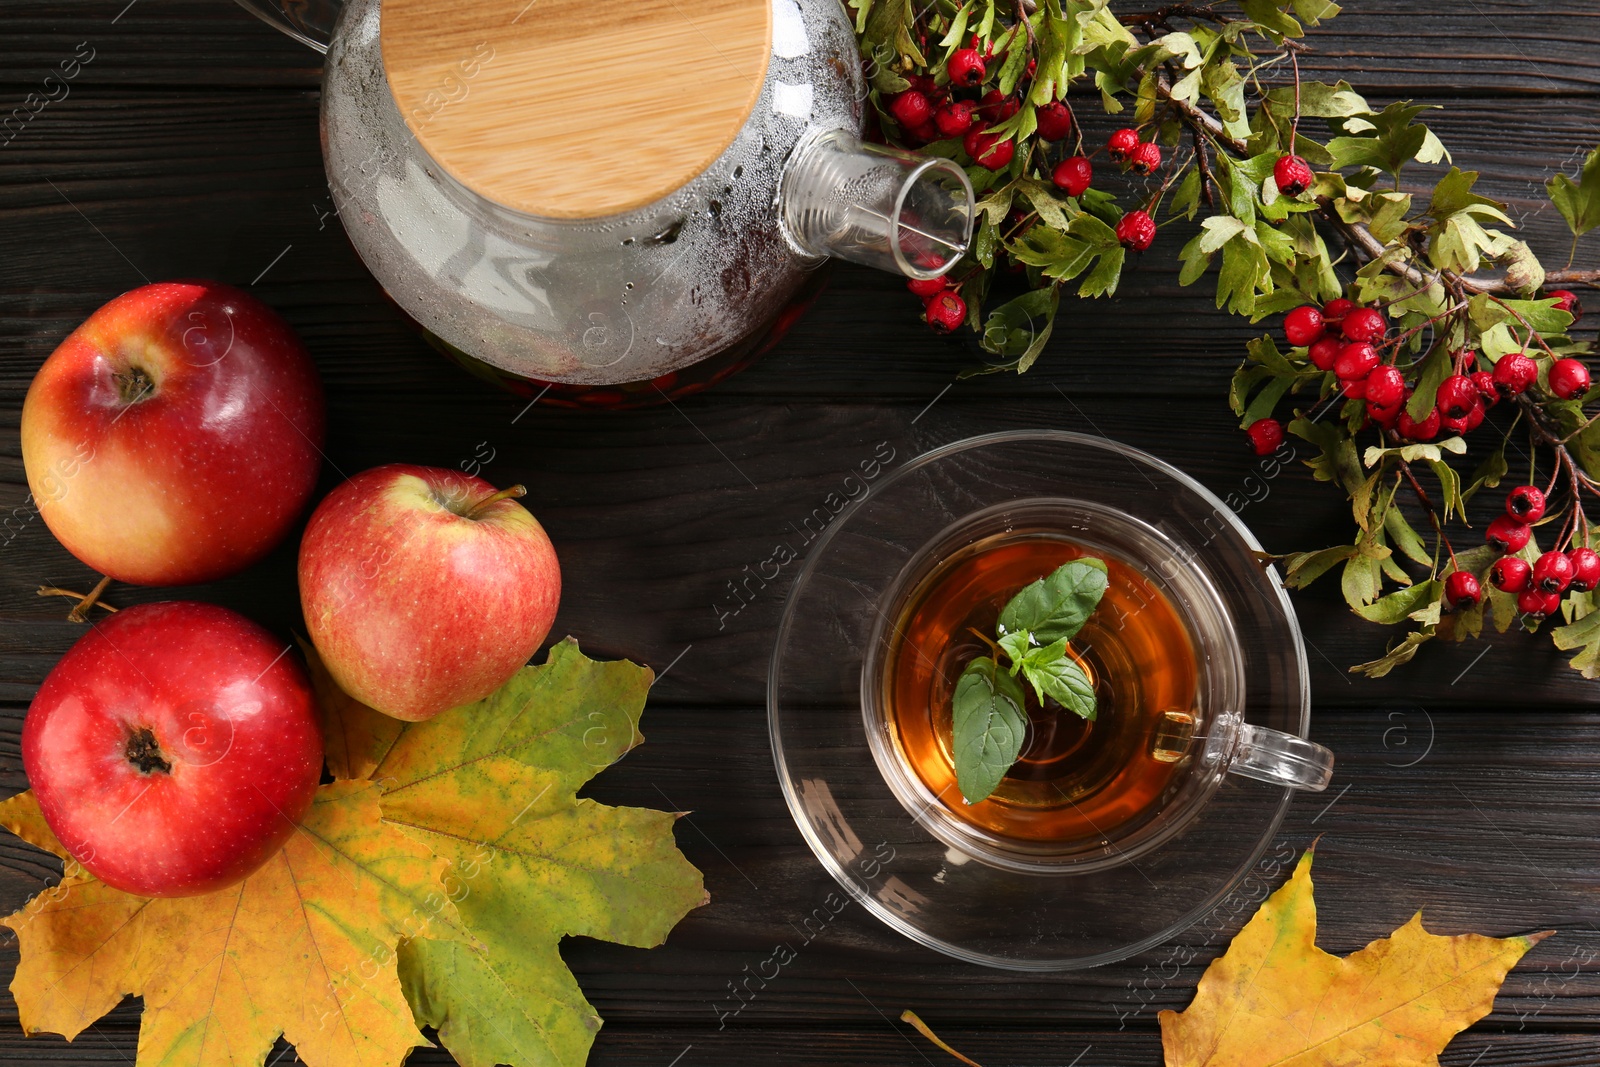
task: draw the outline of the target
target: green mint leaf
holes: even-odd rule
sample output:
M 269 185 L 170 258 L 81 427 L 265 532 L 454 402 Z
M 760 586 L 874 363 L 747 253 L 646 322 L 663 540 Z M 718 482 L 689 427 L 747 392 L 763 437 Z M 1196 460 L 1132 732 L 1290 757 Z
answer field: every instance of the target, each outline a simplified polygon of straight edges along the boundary
M 1023 661 L 1032 650 L 1032 636 L 1028 630 L 1022 630 L 1004 634 L 999 637 L 998 644 L 1010 659 L 1011 665 L 1009 672 L 1014 678 Z
M 1022 672 L 1032 685 L 1042 704 L 1047 695 L 1085 720 L 1093 720 L 1096 716 L 1096 701 L 1092 682 L 1076 661 L 1066 654 L 1066 639 L 1061 639 L 1045 647 L 1034 649 L 1022 662 Z
M 1108 585 L 1106 563 L 1096 558 L 1084 558 L 1067 562 L 1048 576 L 1034 582 L 1015 595 L 1000 614 L 999 625 L 1001 634 L 1030 631 L 1037 642 L 1048 644 L 1075 636 L 1098 604 Z
M 1019 683 L 1001 668 L 992 657 L 979 657 L 968 664 L 958 679 L 953 696 L 953 753 L 958 786 L 967 804 L 977 803 L 992 794 L 1020 754 L 1026 730 L 1025 697 Z
M 1546 185 L 1548 195 L 1570 227 L 1575 236 L 1581 236 L 1600 225 L 1600 147 L 1587 156 L 1577 183 L 1564 174 L 1557 173 Z

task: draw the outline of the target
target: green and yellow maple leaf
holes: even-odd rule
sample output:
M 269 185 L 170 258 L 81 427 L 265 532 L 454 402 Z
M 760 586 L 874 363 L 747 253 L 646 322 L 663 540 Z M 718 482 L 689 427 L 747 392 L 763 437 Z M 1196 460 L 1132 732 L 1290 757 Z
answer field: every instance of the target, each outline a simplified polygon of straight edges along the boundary
M 437 1027 L 441 1041 L 465 1067 L 582 1065 L 601 1021 L 558 954 L 562 936 L 583 935 L 645 948 L 660 944 L 681 917 L 707 900 L 700 874 L 678 851 L 673 836 L 674 813 L 604 805 L 575 795 L 583 784 L 642 740 L 637 724 L 654 674 L 626 661 L 603 663 L 589 660 L 570 639 L 552 647 L 547 664 L 525 668 L 492 696 L 424 722 L 404 724 L 380 751 L 367 750 L 372 778 L 381 785 L 383 819 L 450 863 L 447 888 L 475 942 L 426 935 L 400 947 L 399 974 L 418 1023 Z M 342 715 L 364 716 L 359 705 L 342 704 L 333 712 L 333 729 Z
M 1419 913 L 1399 930 L 1342 959 L 1316 947 L 1316 911 L 1310 874 L 1313 851 L 1306 851 L 1289 881 L 1269 898 L 1203 976 L 1193 1001 L 1183 1013 L 1166 1010 L 1159 1013 L 1166 1067 L 1334 1067 L 1345 1064 L 1383 1064 L 1389 1067 L 1437 1067 L 1437 1056 L 1457 1033 L 1487 1014 L 1509 969 L 1547 933 L 1501 939 L 1473 934 L 1442 936 L 1425 931 Z
M 201 896 L 154 899 L 132 896 L 104 885 L 72 861 L 45 823 L 30 792 L 0 804 L 0 824 L 68 862 L 63 880 L 2 921 L 17 933 L 22 956 L 12 986 L 24 1032 L 49 1031 L 73 1038 L 129 994 L 145 997 L 138 1051 L 138 1066 L 259 1067 L 281 1033 L 313 1067 L 395 1067 L 426 1040 L 413 1020 L 396 972 L 395 954 L 403 938 L 426 933 L 467 938 L 443 880 L 446 864 L 417 841 L 382 821 L 376 784 L 356 781 L 322 786 L 306 819 L 280 852 L 239 885 Z

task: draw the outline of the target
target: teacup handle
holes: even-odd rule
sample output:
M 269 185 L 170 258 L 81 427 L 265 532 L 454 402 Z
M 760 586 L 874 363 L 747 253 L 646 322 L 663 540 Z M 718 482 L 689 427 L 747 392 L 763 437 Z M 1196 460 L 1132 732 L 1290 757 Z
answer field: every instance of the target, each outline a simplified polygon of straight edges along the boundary
M 1330 784 L 1335 756 L 1328 748 L 1293 735 L 1269 728 L 1251 725 L 1241 719 L 1235 721 L 1236 739 L 1226 770 L 1231 773 L 1274 784 L 1307 791 L 1322 791 Z

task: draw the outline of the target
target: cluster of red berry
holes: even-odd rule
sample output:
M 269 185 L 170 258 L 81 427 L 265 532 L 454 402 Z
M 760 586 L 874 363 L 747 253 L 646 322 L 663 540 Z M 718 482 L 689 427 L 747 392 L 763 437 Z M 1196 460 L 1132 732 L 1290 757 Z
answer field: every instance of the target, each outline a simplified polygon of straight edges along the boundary
M 1306 305 L 1288 312 L 1283 327 L 1290 346 L 1307 348 L 1306 359 L 1318 369 L 1336 374 L 1345 398 L 1364 400 L 1369 420 L 1406 441 L 1423 442 L 1432 440 L 1443 430 L 1457 435 L 1477 428 L 1495 402 L 1522 394 L 1538 380 L 1538 365 L 1524 352 L 1508 353 L 1490 366 L 1469 348 L 1453 353 L 1452 373 L 1439 384 L 1434 407 L 1419 421 L 1405 409 L 1415 386 L 1393 362 L 1400 346 L 1398 341 L 1384 344 L 1388 328 L 1383 312 L 1339 298 L 1320 308 Z M 1565 358 L 1553 361 L 1547 376 L 1549 392 L 1562 400 L 1584 394 L 1591 384 L 1587 366 L 1578 359 Z M 1282 426 L 1272 419 L 1262 419 L 1246 429 L 1254 449 L 1263 456 L 1275 450 L 1283 439 Z M 1546 295 L 1557 300 L 1557 308 L 1576 314 L 1576 297 L 1560 289 Z
M 1600 584 L 1600 553 L 1586 546 L 1544 552 L 1532 563 L 1516 555 L 1503 555 L 1489 570 L 1488 578 L 1499 591 L 1516 594 L 1518 611 L 1539 618 L 1558 612 L 1563 594 L 1589 591 Z M 1546 505 L 1545 494 L 1535 486 L 1523 485 L 1509 491 L 1504 514 L 1489 523 L 1485 536 L 1491 548 L 1502 553 L 1519 553 L 1529 542 L 1532 526 L 1544 516 Z M 1479 578 L 1470 572 L 1457 570 L 1446 578 L 1445 599 L 1456 609 L 1472 607 L 1482 599 Z

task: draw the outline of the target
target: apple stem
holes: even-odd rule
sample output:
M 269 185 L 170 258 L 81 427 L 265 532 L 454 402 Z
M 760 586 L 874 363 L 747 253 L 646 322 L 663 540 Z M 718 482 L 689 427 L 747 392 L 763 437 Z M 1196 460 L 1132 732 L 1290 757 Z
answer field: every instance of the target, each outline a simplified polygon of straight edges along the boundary
M 519 498 L 525 496 L 527 491 L 524 486 L 517 484 L 493 494 L 478 502 L 468 509 L 464 516 L 469 519 L 477 519 L 487 508 L 500 501 L 506 499 Z
M 123 402 L 130 405 L 143 400 L 154 388 L 154 381 L 142 367 L 132 366 L 125 372 L 115 374 L 114 379 L 118 387 L 119 395 Z
M 92 608 L 98 607 L 108 612 L 117 612 L 117 607 L 98 600 L 113 579 L 104 575 L 87 596 L 75 591 L 53 586 L 39 586 L 35 593 L 40 596 L 55 596 L 71 598 L 79 602 L 68 615 L 69 622 L 85 623 Z

